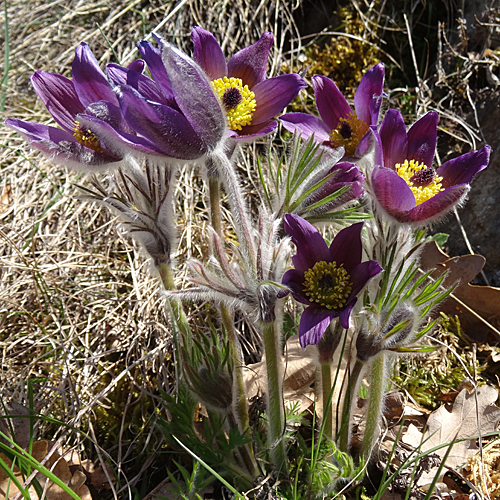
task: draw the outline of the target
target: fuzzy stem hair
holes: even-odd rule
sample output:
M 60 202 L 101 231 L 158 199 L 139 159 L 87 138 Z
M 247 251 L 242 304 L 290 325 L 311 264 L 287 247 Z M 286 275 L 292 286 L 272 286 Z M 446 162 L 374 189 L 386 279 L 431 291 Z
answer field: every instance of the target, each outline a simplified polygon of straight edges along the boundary
M 268 388 L 267 394 L 268 431 L 269 441 L 269 445 L 271 449 L 271 457 L 276 469 L 286 476 L 288 475 L 288 469 L 286 455 L 286 449 L 284 437 L 286 423 L 285 418 L 282 379 L 282 362 L 279 348 L 280 326 L 277 320 L 263 324 L 263 336 L 266 364 Z

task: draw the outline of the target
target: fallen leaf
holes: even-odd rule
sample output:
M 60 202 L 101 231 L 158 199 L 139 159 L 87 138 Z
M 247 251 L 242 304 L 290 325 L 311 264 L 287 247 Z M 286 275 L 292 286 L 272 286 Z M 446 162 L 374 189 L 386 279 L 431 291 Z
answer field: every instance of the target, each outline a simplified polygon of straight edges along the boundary
M 85 484 L 86 476 L 80 471 L 76 471 L 73 475 L 67 462 L 60 454 L 53 450 L 44 465 L 47 468 L 65 484 L 71 488 L 82 500 L 92 500 L 89 490 Z M 46 489 L 46 500 L 72 500 L 71 496 L 55 483 L 46 477 L 43 473 L 39 472 L 36 477 L 42 487 Z M 13 499 L 19 491 L 4 470 L 0 468 L 0 492 L 7 499 Z M 34 442 L 32 446 L 31 456 L 39 462 L 44 461 L 53 445 L 48 440 Z M 0 452 L 0 457 L 12 471 L 22 485 L 24 482 L 24 476 L 16 465 L 12 466 L 12 461 L 4 454 Z M 27 489 L 31 498 L 39 498 L 33 486 L 29 485 Z M 7 489 L 10 495 L 7 497 Z
M 0 195 L 0 214 L 6 212 L 12 202 L 12 189 L 10 184 L 6 184 L 2 190 L 1 194 Z
M 299 412 L 310 410 L 315 400 L 314 388 L 317 366 L 317 349 L 315 345 L 308 345 L 304 351 L 300 345 L 298 335 L 294 335 L 287 340 L 285 352 L 287 357 L 283 356 L 283 364 L 285 371 L 283 386 L 284 399 L 286 403 L 300 402 Z M 261 362 L 247 366 L 244 375 L 248 399 L 253 398 L 266 392 L 267 376 L 264 357 Z M 332 377 L 334 377 L 337 366 L 341 363 L 337 382 L 332 399 L 333 402 L 339 401 L 342 382 L 347 366 L 347 355 L 340 359 L 341 347 L 335 351 L 332 366 Z M 320 398 L 315 405 L 316 412 L 321 419 L 323 414 Z M 352 328 L 348 334 L 348 343 L 352 338 Z
M 500 420 L 500 409 L 492 404 L 498 399 L 498 391 L 490 385 L 480 386 L 476 391 L 477 397 L 477 412 L 476 408 L 476 398 L 474 392 L 470 393 L 465 389 L 460 392 L 455 401 L 451 412 L 442 406 L 430 415 L 427 422 L 427 430 L 424 435 L 414 426 L 410 425 L 407 432 L 403 438 L 403 442 L 417 448 L 422 441 L 427 440 L 422 445 L 422 451 L 426 451 L 439 445 L 449 443 L 457 439 L 470 438 L 479 434 L 479 428 L 482 435 L 495 430 Z M 447 466 L 454 468 L 463 465 L 478 449 L 474 438 L 454 444 L 446 462 Z M 437 469 L 423 475 L 418 484 L 424 484 L 433 478 Z M 445 454 L 448 448 L 444 447 L 434 452 L 442 458 Z
M 309 346 L 303 351 L 298 341 L 298 336 L 293 336 L 286 342 L 286 358 L 283 356 L 283 362 L 285 369 L 285 377 L 283 383 L 283 387 L 284 397 L 286 402 L 300 402 L 300 407 L 299 411 L 304 411 L 309 408 L 314 399 L 313 391 L 311 387 L 314 383 L 317 365 L 315 359 L 317 358 L 315 346 Z M 247 396 L 249 399 L 266 392 L 267 376 L 265 358 L 261 362 L 247 366 L 247 370 L 245 370 L 245 382 L 247 390 Z
M 109 478 L 114 485 L 116 481 L 116 479 L 112 468 L 109 464 L 105 463 L 106 470 L 100 465 L 91 476 L 92 485 L 97 489 L 105 488 L 106 489 L 112 489 L 109 481 Z
M 453 293 L 458 300 L 452 297 L 444 301 L 440 307 L 440 310 L 451 316 L 457 315 L 463 328 L 469 337 L 480 341 L 484 340 L 487 334 L 492 334 L 498 339 L 500 335 L 488 326 L 480 317 L 493 326 L 496 330 L 500 330 L 500 288 L 493 287 L 472 285 L 468 283 L 483 269 L 485 261 L 484 256 L 473 254 L 451 258 L 440 249 L 434 240 L 425 245 L 420 258 L 420 268 L 425 271 L 437 269 L 432 275 L 433 279 L 438 277 L 447 270 L 448 274 L 444 282 L 444 286 L 450 286 L 458 281 L 459 284 Z

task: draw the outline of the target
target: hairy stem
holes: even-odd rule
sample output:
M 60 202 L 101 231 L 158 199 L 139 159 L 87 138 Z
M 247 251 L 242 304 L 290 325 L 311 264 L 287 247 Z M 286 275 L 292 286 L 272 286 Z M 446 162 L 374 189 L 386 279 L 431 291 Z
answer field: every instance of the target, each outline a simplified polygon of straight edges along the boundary
M 243 373 L 244 362 L 240 353 L 239 344 L 234 326 L 233 320 L 229 308 L 225 305 L 221 303 L 220 310 L 223 324 L 227 334 L 232 356 L 235 376 L 234 385 L 234 412 L 237 417 L 238 428 L 241 434 L 250 434 L 249 425 L 249 418 L 245 384 Z M 220 206 L 220 191 L 218 178 L 209 177 L 209 188 L 210 206 L 211 224 L 215 231 L 222 240 L 223 233 Z M 258 467 L 255 459 L 252 442 L 249 442 L 241 452 L 242 456 L 251 475 L 256 476 L 259 474 Z
M 338 447 L 343 452 L 348 453 L 349 449 L 349 442 L 352 417 L 352 411 L 357 401 L 357 389 L 359 385 L 359 380 L 363 373 L 364 363 L 358 359 L 349 375 L 342 411 L 342 420 L 340 423 L 340 431 L 338 441 Z
M 191 337 L 191 332 L 187 318 L 183 308 L 181 302 L 174 298 L 169 299 L 169 304 L 175 321 L 181 333 L 188 342 Z M 163 285 L 166 290 L 175 290 L 175 285 L 174 283 L 171 265 L 166 263 L 157 264 L 156 268 L 160 275 Z
M 321 374 L 322 396 L 324 427 L 324 435 L 329 439 L 333 439 L 333 433 L 332 404 L 330 400 L 332 389 L 332 385 L 331 362 L 326 362 L 321 364 Z
M 244 253 L 250 257 L 250 262 L 256 262 L 256 252 L 251 234 L 251 227 L 250 218 L 244 202 L 244 197 L 233 165 L 225 153 L 219 152 L 211 157 L 210 162 L 214 164 L 220 176 L 213 179 L 217 182 L 220 177 L 223 180 L 225 189 L 231 208 L 234 224 L 234 228 L 237 234 L 239 243 Z M 215 201 L 215 195 L 209 199 Z M 215 203 L 220 203 L 219 199 Z M 213 227 L 217 232 L 217 227 Z
M 382 351 L 374 360 L 372 364 L 371 371 L 369 395 L 369 405 L 366 418 L 366 428 L 363 440 L 361 453 L 366 462 L 369 460 L 373 448 L 378 438 L 379 432 L 379 422 L 383 403 L 386 381 L 386 356 Z
M 269 444 L 271 448 L 271 456 L 276 469 L 286 476 L 288 474 L 286 456 L 286 450 L 284 438 L 285 422 L 284 402 L 283 398 L 281 364 L 282 362 L 278 346 L 280 327 L 276 321 L 263 323 L 263 335 L 266 363 L 268 387 L 267 394 L 268 400 L 267 405 Z
M 332 390 L 332 366 L 334 354 L 340 342 L 344 329 L 336 322 L 332 322 L 324 333 L 317 345 L 319 363 L 321 367 L 321 376 L 322 398 L 324 426 L 324 432 L 327 438 L 333 439 L 333 404 L 332 399 L 333 395 Z

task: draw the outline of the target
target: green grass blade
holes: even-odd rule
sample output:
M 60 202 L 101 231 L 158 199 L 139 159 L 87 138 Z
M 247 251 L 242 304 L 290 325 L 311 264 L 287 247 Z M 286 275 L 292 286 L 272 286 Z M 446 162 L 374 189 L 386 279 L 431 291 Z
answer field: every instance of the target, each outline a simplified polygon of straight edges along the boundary
M 5 111 L 5 107 L 7 86 L 10 67 L 10 54 L 9 31 L 9 26 L 7 8 L 7 0 L 4 0 L 4 69 L 1 83 L 2 91 L 0 99 L 0 110 L 1 112 Z
M 200 463 L 235 495 L 236 498 L 243 500 L 245 500 L 243 496 L 228 482 L 223 478 L 212 468 L 182 443 L 176 436 L 172 436 L 181 447 L 187 452 L 196 460 Z

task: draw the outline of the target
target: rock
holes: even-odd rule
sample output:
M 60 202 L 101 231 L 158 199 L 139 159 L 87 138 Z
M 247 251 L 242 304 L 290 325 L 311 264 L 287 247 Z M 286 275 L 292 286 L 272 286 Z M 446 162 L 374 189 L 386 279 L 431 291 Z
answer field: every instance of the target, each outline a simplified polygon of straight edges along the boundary
M 477 175 L 473 181 L 469 199 L 465 205 L 458 211 L 460 219 L 472 247 L 473 252 L 483 255 L 486 259 L 484 271 L 491 286 L 500 286 L 500 135 L 499 131 L 500 119 L 500 94 L 494 90 L 485 90 L 477 95 L 476 103 L 479 121 L 487 143 L 493 148 L 489 166 Z M 433 232 L 443 232 L 450 235 L 445 250 L 450 256 L 470 254 L 455 216 L 451 213 L 446 220 L 433 228 Z M 486 284 L 478 280 L 475 284 Z

